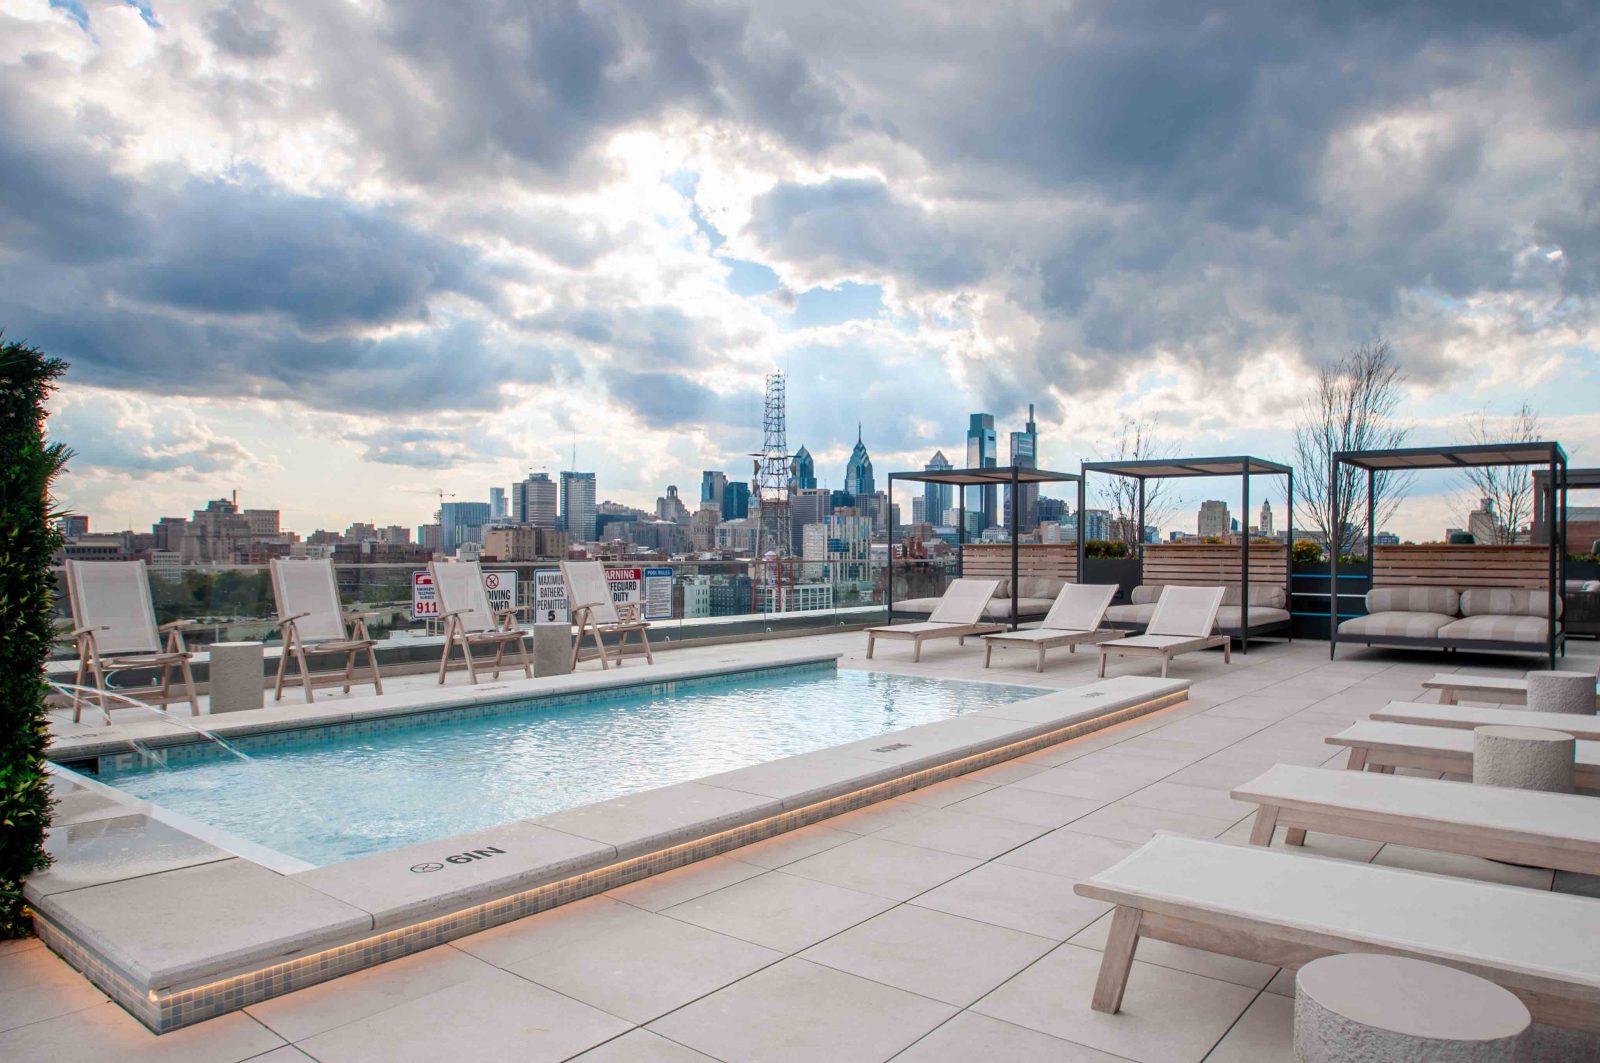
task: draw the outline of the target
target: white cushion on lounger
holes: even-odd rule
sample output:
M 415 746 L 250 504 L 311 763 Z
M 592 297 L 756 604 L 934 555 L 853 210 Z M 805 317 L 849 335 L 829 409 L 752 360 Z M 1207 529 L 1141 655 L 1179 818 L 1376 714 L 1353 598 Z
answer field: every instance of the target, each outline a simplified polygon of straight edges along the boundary
M 1438 636 L 1442 628 L 1456 620 L 1454 616 L 1431 612 L 1416 612 L 1386 611 L 1347 620 L 1339 625 L 1339 637 L 1356 639 L 1365 635 L 1422 638 L 1433 638 Z
M 1547 641 L 1549 633 L 1549 621 L 1543 616 L 1511 616 L 1477 615 L 1454 621 L 1444 626 L 1439 632 L 1440 638 L 1453 639 L 1522 642 L 1541 644 Z

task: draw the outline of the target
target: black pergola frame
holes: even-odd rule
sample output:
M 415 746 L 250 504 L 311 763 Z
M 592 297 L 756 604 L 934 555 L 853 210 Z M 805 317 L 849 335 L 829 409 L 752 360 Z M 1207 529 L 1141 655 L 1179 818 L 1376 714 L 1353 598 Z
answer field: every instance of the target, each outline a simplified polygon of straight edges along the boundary
M 1548 540 L 1547 634 L 1546 651 L 1550 667 L 1555 668 L 1558 652 L 1565 654 L 1565 635 L 1557 615 L 1557 602 L 1565 591 L 1568 471 L 1565 451 L 1556 440 L 1490 444 L 1452 445 L 1335 452 L 1330 467 L 1330 509 L 1337 514 L 1338 486 L 1341 466 L 1349 465 L 1367 472 L 1367 554 L 1370 589 L 1376 577 L 1375 552 L 1375 480 L 1378 472 L 1546 465 L 1543 490 L 1550 492 L 1550 512 L 1557 516 L 1550 524 Z M 1485 650 L 1528 653 L 1530 644 L 1501 640 L 1475 640 L 1388 635 L 1360 637 L 1362 644 L 1426 648 Z M 1339 550 L 1343 536 L 1336 528 L 1329 545 L 1330 573 L 1330 661 L 1338 646 L 1339 606 L 1337 589 Z M 1534 470 L 1536 503 L 1540 491 L 1538 470 Z
M 1013 465 L 1001 467 L 891 472 L 887 484 L 888 526 L 888 551 L 886 561 L 886 622 L 893 624 L 893 571 L 895 532 L 893 485 L 896 480 L 957 486 L 959 520 L 957 531 L 958 561 L 958 578 L 964 568 L 963 548 L 966 544 L 966 487 L 1009 486 L 1012 490 L 1010 511 L 1011 572 L 1010 587 L 1011 593 L 1010 630 L 1018 628 L 1019 522 L 1018 488 L 1022 485 L 1077 481 L 1082 498 L 1081 475 Z M 1077 578 L 1082 578 L 1081 561 Z
M 1286 477 L 1287 517 L 1285 545 L 1285 586 L 1286 604 L 1291 601 L 1292 557 L 1294 522 L 1294 470 L 1290 466 L 1247 455 L 1162 459 L 1144 459 L 1082 463 L 1079 484 L 1078 568 L 1082 573 L 1086 559 L 1083 515 L 1087 499 L 1086 487 L 1089 473 L 1096 472 L 1138 480 L 1137 541 L 1141 582 L 1143 577 L 1146 481 L 1154 479 L 1208 478 L 1237 475 L 1241 480 L 1243 520 L 1241 538 L 1241 581 L 1239 638 L 1242 652 L 1247 653 L 1251 630 L 1249 622 L 1250 478 L 1254 475 L 1282 475 Z M 1292 626 L 1292 619 L 1285 624 L 1277 622 L 1263 626 L 1263 633 L 1284 626 Z

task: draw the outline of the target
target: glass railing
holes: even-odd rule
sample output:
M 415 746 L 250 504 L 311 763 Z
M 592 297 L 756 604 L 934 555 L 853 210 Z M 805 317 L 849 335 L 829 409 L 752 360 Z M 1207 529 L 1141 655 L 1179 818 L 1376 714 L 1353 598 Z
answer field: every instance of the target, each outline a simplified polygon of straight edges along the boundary
M 657 564 L 617 562 L 606 565 L 616 600 L 640 602 L 655 640 L 757 637 L 771 632 L 817 630 L 884 621 L 888 574 L 881 559 L 870 562 L 789 562 L 782 566 L 750 560 L 688 560 Z M 196 651 L 218 641 L 281 642 L 267 565 L 194 565 L 148 568 L 151 596 L 158 623 L 192 621 L 184 639 Z M 410 563 L 335 563 L 340 599 L 347 610 L 366 613 L 370 635 L 386 641 L 435 637 L 443 634 L 426 565 Z M 566 603 L 556 562 L 481 562 L 492 601 L 522 607 L 524 626 L 567 619 Z M 896 561 L 893 567 L 894 601 L 939 596 L 956 571 L 954 561 Z M 57 658 L 73 656 L 71 613 L 62 570 L 56 569 Z

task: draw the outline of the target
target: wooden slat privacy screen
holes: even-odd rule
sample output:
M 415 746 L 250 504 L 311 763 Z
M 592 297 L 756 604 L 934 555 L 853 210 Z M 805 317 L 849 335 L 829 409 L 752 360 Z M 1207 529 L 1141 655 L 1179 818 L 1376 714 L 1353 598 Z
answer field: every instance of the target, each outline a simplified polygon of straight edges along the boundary
M 1076 544 L 1018 544 L 1018 572 L 1020 576 L 1036 576 L 1077 582 Z M 962 547 L 963 553 L 962 571 L 965 576 L 979 578 L 1009 578 L 1011 574 L 1011 544 L 967 544 Z
M 1242 549 L 1239 545 L 1213 544 L 1163 544 L 1146 546 L 1141 582 L 1148 585 L 1182 585 L 1219 586 L 1236 585 L 1240 582 Z M 1249 580 L 1254 585 L 1284 585 L 1287 577 L 1287 547 L 1251 543 Z
M 1375 548 L 1373 582 L 1375 586 L 1442 586 L 1463 589 L 1471 587 L 1494 587 L 1546 589 L 1549 582 L 1549 547 L 1541 545 L 1433 545 L 1415 546 L 1379 546 Z

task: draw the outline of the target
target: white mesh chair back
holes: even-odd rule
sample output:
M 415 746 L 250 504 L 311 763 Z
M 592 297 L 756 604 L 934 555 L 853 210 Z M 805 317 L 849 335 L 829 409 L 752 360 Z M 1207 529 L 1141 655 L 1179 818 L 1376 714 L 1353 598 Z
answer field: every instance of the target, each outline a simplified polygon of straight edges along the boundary
M 1045 629 L 1076 631 L 1092 631 L 1098 628 L 1110 603 L 1118 588 L 1114 585 L 1090 585 L 1068 584 L 1063 587 L 1041 625 Z
M 333 565 L 329 559 L 316 560 L 271 560 L 270 568 L 274 597 L 280 621 L 296 616 L 295 629 L 304 642 L 341 641 L 348 637 L 342 613 Z
M 494 614 L 488 600 L 479 563 L 475 561 L 431 562 L 429 566 L 441 615 L 459 611 L 461 625 L 466 632 L 479 632 L 491 630 L 496 626 Z
M 586 606 L 590 608 L 590 621 L 597 624 L 618 624 L 620 620 L 603 563 L 598 561 L 582 561 L 578 562 L 561 562 L 561 568 L 566 586 L 571 614 L 575 619 L 577 609 Z
M 970 625 L 981 622 L 984 608 L 999 586 L 999 580 L 987 580 L 963 578 L 952 581 L 929 618 L 929 622 Z
M 160 652 L 163 646 L 155 619 L 146 566 L 142 561 L 90 562 L 66 560 L 66 569 L 71 609 L 76 628 L 92 628 L 98 652 L 103 655 Z
M 1225 589 L 1221 587 L 1192 587 L 1169 585 L 1163 589 L 1145 634 L 1201 638 L 1212 634 Z

